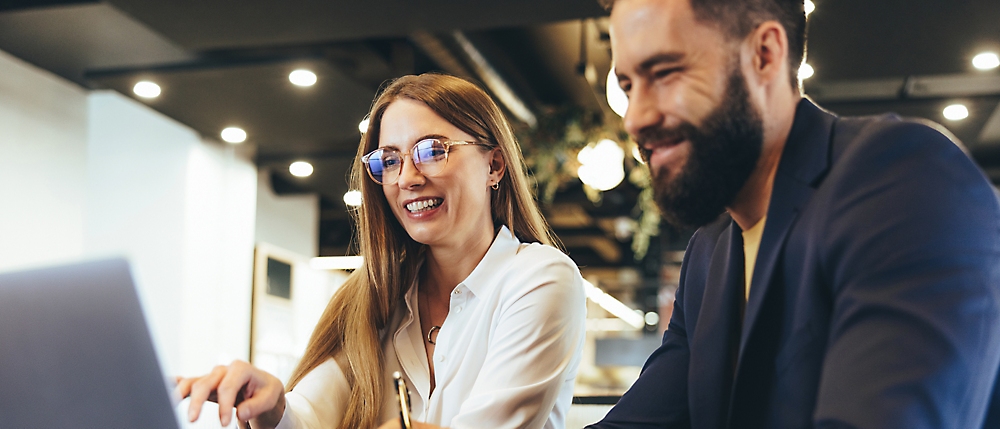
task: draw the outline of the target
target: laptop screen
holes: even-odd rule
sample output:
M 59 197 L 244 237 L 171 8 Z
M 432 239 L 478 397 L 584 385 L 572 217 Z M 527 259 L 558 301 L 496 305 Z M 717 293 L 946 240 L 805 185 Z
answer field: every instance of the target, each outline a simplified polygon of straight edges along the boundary
M 159 365 L 127 263 L 121 258 L 49 268 L 0 274 L 0 426 L 16 428 L 133 428 L 176 429 L 178 425 L 165 381 Z

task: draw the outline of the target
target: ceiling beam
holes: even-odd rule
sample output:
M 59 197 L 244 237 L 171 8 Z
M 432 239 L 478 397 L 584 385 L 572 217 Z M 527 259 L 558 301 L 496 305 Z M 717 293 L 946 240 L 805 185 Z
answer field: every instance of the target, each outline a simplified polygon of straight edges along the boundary
M 924 99 L 979 96 L 991 96 L 1000 94 L 1000 76 L 994 75 L 949 74 L 951 75 L 931 75 L 876 79 L 821 82 L 810 82 L 805 85 L 806 93 L 813 99 L 819 102 L 848 102 L 883 101 L 905 99 Z
M 1000 143 L 1000 104 L 998 104 L 984 126 L 979 136 L 979 143 Z

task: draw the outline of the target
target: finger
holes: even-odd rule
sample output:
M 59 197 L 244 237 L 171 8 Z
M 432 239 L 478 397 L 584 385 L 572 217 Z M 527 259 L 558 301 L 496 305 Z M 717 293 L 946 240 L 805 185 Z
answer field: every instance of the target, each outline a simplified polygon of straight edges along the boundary
M 226 374 L 222 379 L 216 389 L 220 420 L 223 426 L 228 426 L 231 419 L 234 407 L 243 396 L 241 394 L 253 375 L 253 369 L 249 364 L 245 364 L 241 362 L 234 362 L 230 366 Z
M 217 366 L 211 373 L 206 376 L 196 379 L 191 385 L 189 393 L 190 399 L 188 415 L 189 421 L 193 422 L 197 420 L 199 416 L 204 403 L 215 390 L 219 383 L 227 372 L 227 368 L 223 366 Z
M 245 390 L 245 399 L 237 406 L 237 415 L 240 420 L 246 421 L 259 416 L 274 409 L 278 405 L 280 397 L 283 392 L 283 387 L 279 380 L 268 375 L 262 375 L 262 377 L 252 380 Z
M 179 401 L 189 396 L 190 394 L 192 384 L 198 379 L 196 378 L 182 378 L 178 377 L 178 380 L 173 390 L 173 393 L 176 400 Z

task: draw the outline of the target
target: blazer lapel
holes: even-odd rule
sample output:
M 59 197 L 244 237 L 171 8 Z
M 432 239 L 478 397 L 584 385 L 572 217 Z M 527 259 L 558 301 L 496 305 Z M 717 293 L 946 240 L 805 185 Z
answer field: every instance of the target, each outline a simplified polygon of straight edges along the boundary
M 770 367 L 773 363 L 779 340 L 784 302 L 781 287 L 775 286 L 776 276 L 780 274 L 783 251 L 789 234 L 801 210 L 809 201 L 816 187 L 829 169 L 832 129 L 836 117 L 820 109 L 807 99 L 802 99 L 798 105 L 793 126 L 786 143 L 774 182 L 764 230 L 752 279 L 750 293 L 743 322 L 729 414 L 729 427 L 737 424 L 749 427 L 764 423 L 763 406 L 767 400 L 766 390 L 770 381 Z
M 702 382 L 689 384 L 690 403 L 692 407 L 692 427 L 723 428 L 728 411 L 739 340 L 744 270 L 741 232 L 732 220 L 730 224 L 719 236 L 710 259 L 697 325 L 691 337 L 689 373 L 690 379 Z
M 770 288 L 787 236 L 797 217 L 800 210 L 809 200 L 818 181 L 822 179 L 829 167 L 829 161 L 832 127 L 837 117 L 822 110 L 805 98 L 799 102 L 793 127 L 786 143 L 775 179 L 765 225 L 752 278 L 751 287 L 741 338 L 740 357 L 744 352 L 748 338 L 761 316 L 761 308 Z

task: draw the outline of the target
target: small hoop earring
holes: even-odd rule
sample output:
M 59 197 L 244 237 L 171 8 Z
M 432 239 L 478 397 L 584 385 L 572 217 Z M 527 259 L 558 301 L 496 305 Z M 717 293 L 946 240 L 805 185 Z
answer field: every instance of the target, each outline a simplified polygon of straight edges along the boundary
M 497 190 L 499 189 L 499 181 L 490 186 L 492 189 Z

